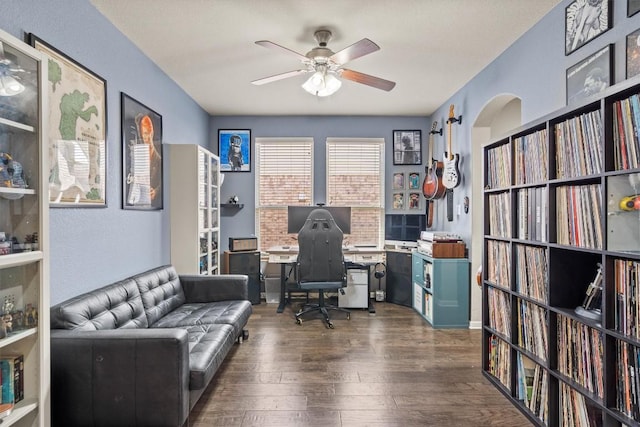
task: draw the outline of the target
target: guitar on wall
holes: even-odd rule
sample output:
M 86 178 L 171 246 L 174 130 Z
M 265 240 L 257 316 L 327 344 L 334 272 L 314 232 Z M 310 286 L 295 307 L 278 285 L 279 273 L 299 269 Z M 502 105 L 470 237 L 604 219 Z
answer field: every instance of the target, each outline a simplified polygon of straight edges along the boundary
M 446 189 L 442 183 L 443 163 L 433 158 L 433 135 L 438 132 L 436 131 L 438 122 L 434 121 L 431 130 L 429 138 L 429 151 L 427 161 L 432 163 L 425 167 L 425 177 L 422 188 L 423 194 L 427 201 L 426 211 L 427 227 L 431 229 L 433 222 L 433 201 L 441 198 L 445 195 Z
M 449 118 L 447 121 L 448 125 L 448 143 L 447 152 L 445 152 L 443 161 L 444 167 L 442 180 L 443 184 L 446 189 L 452 189 L 456 187 L 460 184 L 460 173 L 458 165 L 459 161 L 459 154 L 453 153 L 451 141 L 452 127 L 452 123 L 460 120 L 455 118 L 454 113 L 454 104 L 450 105 Z

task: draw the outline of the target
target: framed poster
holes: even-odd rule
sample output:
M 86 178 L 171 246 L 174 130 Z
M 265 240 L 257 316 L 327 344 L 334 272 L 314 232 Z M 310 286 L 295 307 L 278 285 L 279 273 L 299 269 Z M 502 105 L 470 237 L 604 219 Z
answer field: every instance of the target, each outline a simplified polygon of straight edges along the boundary
M 627 16 L 629 17 L 635 14 L 639 11 L 640 11 L 640 0 L 628 0 L 627 3 Z
M 404 193 L 402 192 L 394 192 L 392 196 L 393 197 L 392 202 L 392 209 L 397 210 L 403 210 L 405 207 Z
M 402 172 L 395 172 L 397 173 L 393 173 L 393 180 L 392 189 L 395 190 L 404 190 L 405 186 L 405 174 Z
M 608 45 L 567 69 L 566 78 L 567 104 L 573 104 L 583 99 L 601 92 L 612 84 L 613 56 L 613 45 Z
M 408 188 L 411 190 L 419 189 L 421 185 L 420 174 L 419 172 L 410 172 L 408 175 Z
M 49 155 L 49 199 L 51 207 L 106 207 L 106 127 L 107 119 L 106 96 L 106 81 L 33 34 L 29 34 L 29 42 L 36 49 L 46 54 L 49 58 L 48 85 L 49 109 L 48 113 Z
M 627 35 L 626 40 L 626 78 L 628 79 L 639 74 L 640 74 L 640 29 L 639 29 Z
M 162 117 L 157 113 L 126 94 L 121 92 L 123 179 L 123 186 L 122 205 L 123 209 L 152 210 L 159 210 L 163 208 L 163 194 L 162 129 Z
M 408 209 L 411 210 L 420 210 L 421 208 L 421 203 L 422 193 L 418 192 L 412 192 L 414 191 L 408 193 Z
M 422 160 L 421 156 L 422 150 L 421 130 L 393 130 L 393 165 L 422 165 Z
M 574 0 L 565 8 L 565 55 L 568 55 L 611 28 L 611 10 L 608 0 Z
M 218 151 L 220 159 L 221 172 L 251 172 L 251 130 L 245 130 L 218 129 L 219 151 Z

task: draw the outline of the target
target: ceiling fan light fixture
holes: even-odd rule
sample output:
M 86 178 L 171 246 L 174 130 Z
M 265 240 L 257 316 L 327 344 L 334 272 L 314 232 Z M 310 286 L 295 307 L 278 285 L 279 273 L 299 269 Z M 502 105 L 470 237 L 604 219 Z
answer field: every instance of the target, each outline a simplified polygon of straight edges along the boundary
M 305 91 L 315 96 L 324 97 L 332 95 L 340 89 L 342 82 L 336 77 L 334 73 L 329 72 L 329 73 L 319 70 L 314 73 L 302 86 Z
M 25 90 L 25 87 L 13 77 L 9 75 L 0 75 L 0 96 L 12 96 L 17 95 L 21 93 Z

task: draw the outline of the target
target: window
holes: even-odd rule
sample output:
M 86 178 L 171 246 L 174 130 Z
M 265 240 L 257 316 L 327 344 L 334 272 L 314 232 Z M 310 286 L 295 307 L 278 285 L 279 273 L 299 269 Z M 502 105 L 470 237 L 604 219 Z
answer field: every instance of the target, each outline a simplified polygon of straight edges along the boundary
M 383 138 L 328 138 L 326 146 L 327 168 L 327 204 L 335 206 L 351 206 L 351 235 L 345 235 L 345 243 L 349 245 L 374 245 L 379 248 L 383 247 L 384 239 L 384 150 L 385 144 Z
M 274 246 L 291 244 L 298 245 L 294 235 L 287 235 L 287 205 L 311 205 L 313 201 L 313 138 L 256 138 L 256 224 L 260 250 L 265 251 Z

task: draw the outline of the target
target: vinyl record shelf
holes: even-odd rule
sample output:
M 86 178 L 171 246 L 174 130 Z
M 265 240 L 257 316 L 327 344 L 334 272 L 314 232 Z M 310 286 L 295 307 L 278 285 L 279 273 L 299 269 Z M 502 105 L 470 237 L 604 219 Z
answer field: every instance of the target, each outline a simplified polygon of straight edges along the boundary
M 522 127 L 484 147 L 484 194 L 482 371 L 484 375 L 535 425 L 546 426 L 584 425 L 591 426 L 640 426 L 640 142 L 640 79 L 635 78 L 612 87 L 581 104 L 567 107 Z

